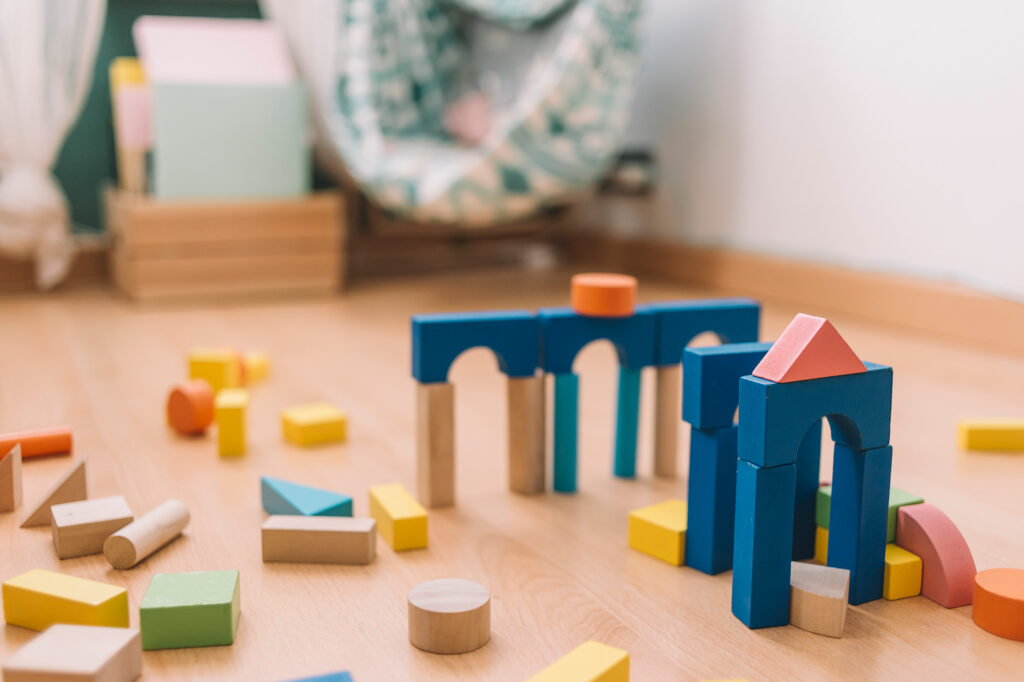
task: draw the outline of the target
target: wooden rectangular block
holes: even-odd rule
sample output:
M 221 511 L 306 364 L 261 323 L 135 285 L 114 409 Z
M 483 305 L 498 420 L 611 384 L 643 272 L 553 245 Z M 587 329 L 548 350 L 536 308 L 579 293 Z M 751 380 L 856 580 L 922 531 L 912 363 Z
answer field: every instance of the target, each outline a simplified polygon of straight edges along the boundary
M 0 462 L 0 512 L 7 512 L 14 511 L 21 504 L 23 495 L 22 474 L 22 457 L 20 444 L 14 444 L 6 453 L 0 445 Z
M 408 492 L 401 484 L 388 484 L 384 485 L 371 486 L 369 492 L 369 502 L 370 516 L 376 520 L 378 530 L 391 547 L 396 551 L 426 547 L 428 542 L 428 526 L 426 510 Z
M 246 414 L 249 396 L 248 391 L 241 389 L 226 389 L 217 393 L 215 400 L 215 420 L 217 425 L 218 449 L 221 456 L 237 456 L 244 455 L 247 449 L 246 422 Z
M 132 628 L 56 624 L 50 627 L 16 652 L 3 666 L 3 682 L 130 682 L 140 677 L 142 670 L 142 655 L 140 631 Z
M 816 526 L 815 547 L 814 560 L 823 565 L 827 564 L 829 530 L 820 526 Z
M 59 558 L 64 559 L 100 553 L 103 549 L 103 544 L 107 537 L 132 522 L 134 517 L 125 499 L 121 496 L 112 496 L 54 505 L 50 508 L 53 545 Z
M 215 394 L 225 388 L 236 388 L 242 386 L 242 365 L 238 352 L 232 349 L 224 348 L 192 348 L 188 354 L 189 378 L 194 379 L 203 379 L 209 383 Z
M 376 549 L 376 521 L 371 518 L 359 518 L 320 516 L 270 516 L 263 525 L 261 533 L 263 562 L 327 563 L 336 564 L 368 564 L 374 560 Z
M 544 670 L 529 678 L 528 682 L 629 682 L 629 655 L 627 651 L 594 641 L 588 641 L 567 654 Z
M 684 564 L 687 526 L 687 503 L 682 500 L 670 500 L 665 502 L 631 511 L 628 522 L 628 536 L 629 546 L 674 565 Z
M 985 420 L 961 420 L 958 425 L 958 441 L 961 448 L 969 450 L 988 450 L 1019 451 L 1024 450 L 1024 419 L 991 419 Z
M 791 562 L 790 624 L 813 633 L 834 637 L 841 637 L 844 629 L 850 580 L 850 570 L 799 562 Z
M 892 543 L 886 545 L 883 595 L 885 599 L 892 600 L 915 596 L 921 594 L 922 580 L 922 562 L 920 557 Z
M 128 599 L 126 590 L 120 587 L 40 569 L 34 569 L 6 581 L 2 585 L 4 616 L 6 623 L 36 630 L 43 630 L 55 623 L 108 626 L 125 628 L 129 626 Z
M 162 574 L 154 575 L 140 606 L 140 624 L 143 650 L 229 645 L 233 643 L 240 615 L 239 571 L 235 570 L 221 570 Z
M 423 503 L 432 508 L 450 506 L 455 502 L 455 443 L 454 385 L 446 382 L 434 383 L 417 383 L 416 391 L 417 445 L 417 492 Z
M 299 446 L 311 446 L 335 442 L 342 442 L 346 441 L 347 423 L 347 415 L 335 406 L 328 403 L 315 403 L 288 408 L 282 414 L 282 427 L 285 440 Z

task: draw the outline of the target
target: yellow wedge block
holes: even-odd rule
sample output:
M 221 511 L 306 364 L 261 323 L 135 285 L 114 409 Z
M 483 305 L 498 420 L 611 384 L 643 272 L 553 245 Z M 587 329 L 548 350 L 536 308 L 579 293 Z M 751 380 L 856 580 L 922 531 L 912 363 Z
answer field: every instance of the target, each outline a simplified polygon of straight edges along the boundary
M 239 353 L 231 349 L 203 348 L 195 348 L 190 350 L 188 356 L 189 376 L 193 379 L 204 379 L 211 385 L 215 394 L 225 388 L 236 388 L 242 385 L 241 379 L 242 367 Z
M 347 415 L 336 407 L 327 403 L 317 403 L 289 408 L 282 413 L 282 427 L 285 440 L 300 446 L 310 446 L 345 441 L 347 430 Z
M 40 631 L 56 623 L 116 627 L 129 627 L 128 598 L 125 588 L 40 569 L 34 569 L 6 581 L 2 585 L 3 608 L 5 621 L 9 624 Z
M 923 565 L 920 557 L 894 544 L 886 544 L 884 575 L 883 598 L 893 600 L 920 595 L 922 586 L 922 573 Z
M 665 502 L 631 511 L 628 522 L 628 536 L 629 546 L 674 565 L 684 564 L 687 523 L 687 503 L 681 500 L 670 500 Z
M 958 440 L 961 448 L 969 450 L 993 450 L 1016 451 L 1024 450 L 1024 419 L 1005 419 L 1001 420 L 961 420 L 958 425 Z
M 395 551 L 427 547 L 428 541 L 427 512 L 400 483 L 383 485 L 371 486 L 369 490 L 369 504 L 370 516 L 376 520 L 379 533 Z
M 566 655 L 541 672 L 529 678 L 528 682 L 629 682 L 629 655 L 627 651 L 589 640 Z
M 226 389 L 217 393 L 215 400 L 215 419 L 217 426 L 219 452 L 221 456 L 237 456 L 245 454 L 247 446 L 246 427 L 246 414 L 248 402 L 248 391 L 241 389 Z
M 814 560 L 823 565 L 827 565 L 827 558 L 829 535 L 829 530 L 817 525 L 815 537 Z

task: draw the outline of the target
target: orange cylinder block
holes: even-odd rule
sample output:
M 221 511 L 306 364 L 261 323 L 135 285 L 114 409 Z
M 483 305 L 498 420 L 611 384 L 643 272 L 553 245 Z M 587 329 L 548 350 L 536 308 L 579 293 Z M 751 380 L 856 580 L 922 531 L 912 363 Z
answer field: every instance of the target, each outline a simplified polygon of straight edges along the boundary
M 168 399 L 167 404 L 167 419 L 170 426 L 183 435 L 192 435 L 202 433 L 211 425 L 214 419 L 214 393 L 209 383 L 203 379 L 194 379 L 173 387 Z
M 614 318 L 634 315 L 636 301 L 637 279 L 627 275 L 607 273 L 582 273 L 573 276 L 571 280 L 571 304 L 576 313 L 584 316 Z
M 972 618 L 979 627 L 999 636 L 1024 642 L 1024 569 L 1000 568 L 982 571 L 976 574 L 974 592 Z
M 73 442 L 71 426 L 62 426 L 52 428 L 10 433 L 0 435 L 0 452 L 5 454 L 16 444 L 21 443 L 22 458 L 70 453 L 72 449 Z

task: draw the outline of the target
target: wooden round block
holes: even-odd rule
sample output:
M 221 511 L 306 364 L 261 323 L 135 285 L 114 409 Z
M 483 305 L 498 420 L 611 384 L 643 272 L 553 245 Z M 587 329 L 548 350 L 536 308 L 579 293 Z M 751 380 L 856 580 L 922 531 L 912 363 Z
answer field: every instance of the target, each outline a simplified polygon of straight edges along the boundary
M 637 284 L 636 278 L 627 275 L 606 273 L 581 273 L 573 276 L 571 282 L 571 301 L 573 309 L 580 315 L 595 317 L 628 317 L 634 314 L 636 300 Z
M 1024 642 L 1024 569 L 1002 568 L 982 571 L 976 574 L 973 601 L 972 617 L 976 624 L 983 629 L 999 636 Z
M 419 649 L 438 654 L 457 654 L 470 652 L 479 648 L 490 640 L 490 593 L 485 587 L 475 582 L 463 579 L 441 579 L 420 583 L 408 593 L 409 633 L 410 642 Z
M 194 379 L 173 387 L 168 399 L 167 404 L 167 415 L 169 425 L 181 434 L 190 435 L 202 433 L 212 424 L 214 417 L 214 393 L 209 383 L 202 379 Z

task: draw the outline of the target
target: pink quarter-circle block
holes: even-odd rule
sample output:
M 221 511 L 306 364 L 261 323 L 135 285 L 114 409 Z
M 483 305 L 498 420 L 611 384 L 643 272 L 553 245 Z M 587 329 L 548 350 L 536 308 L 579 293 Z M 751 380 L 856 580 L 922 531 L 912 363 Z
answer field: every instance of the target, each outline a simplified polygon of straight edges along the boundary
M 864 364 L 827 319 L 798 313 L 751 374 L 757 377 L 781 383 L 801 381 L 820 378 L 867 372 Z
M 973 602 L 974 582 L 977 571 L 973 557 L 965 539 L 952 521 L 940 509 L 928 503 L 899 507 L 897 526 L 896 544 L 920 557 L 922 561 L 922 585 L 921 594 L 947 608 L 969 605 Z

